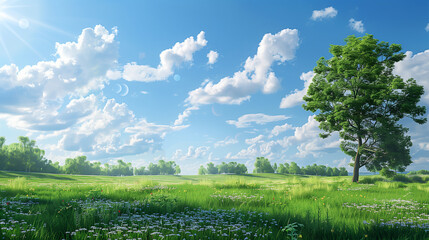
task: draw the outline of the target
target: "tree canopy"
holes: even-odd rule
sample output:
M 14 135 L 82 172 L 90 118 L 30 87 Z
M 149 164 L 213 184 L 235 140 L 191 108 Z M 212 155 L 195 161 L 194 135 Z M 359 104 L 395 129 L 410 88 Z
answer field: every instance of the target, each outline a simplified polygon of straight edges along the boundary
M 254 166 L 255 166 L 254 173 L 274 173 L 274 170 L 268 159 L 263 157 L 257 157 Z
M 22 171 L 31 172 L 63 173 L 70 174 L 93 175 L 125 176 L 138 175 L 156 175 L 160 174 L 165 175 L 180 174 L 181 170 L 179 166 L 173 161 L 169 161 L 159 160 L 157 164 L 151 162 L 148 167 L 133 168 L 132 164 L 125 162 L 122 160 L 116 160 L 116 164 L 111 164 L 105 163 L 103 166 L 100 162 L 94 161 L 88 161 L 86 156 L 78 156 L 74 158 L 67 158 L 64 165 L 60 166 L 58 162 L 53 163 L 45 158 L 45 151 L 36 146 L 36 141 L 30 139 L 21 135 L 18 139 L 19 143 L 12 143 L 9 145 L 5 145 L 6 140 L 4 137 L 0 137 L 0 170 Z
M 341 139 L 341 150 L 354 158 L 353 182 L 357 182 L 359 178 L 359 169 L 364 166 L 371 171 L 381 170 L 382 168 L 403 169 L 411 163 L 410 148 L 412 144 L 410 137 L 406 135 L 408 129 L 398 124 L 398 120 L 408 117 L 420 124 L 425 123 L 427 119 L 423 117 L 426 112 L 426 107 L 417 105 L 425 90 L 412 79 L 404 80 L 400 77 L 392 73 L 395 63 L 400 61 L 406 56 L 401 52 L 401 46 L 397 44 L 390 44 L 386 42 L 380 42 L 371 35 L 360 37 L 350 36 L 345 39 L 346 45 L 331 45 L 330 53 L 334 56 L 330 59 L 320 58 L 314 70 L 316 74 L 313 79 L 304 98 L 304 109 L 314 112 L 318 111 L 315 119 L 320 123 L 319 127 L 325 132 L 319 136 L 326 138 L 333 132 L 338 132 Z

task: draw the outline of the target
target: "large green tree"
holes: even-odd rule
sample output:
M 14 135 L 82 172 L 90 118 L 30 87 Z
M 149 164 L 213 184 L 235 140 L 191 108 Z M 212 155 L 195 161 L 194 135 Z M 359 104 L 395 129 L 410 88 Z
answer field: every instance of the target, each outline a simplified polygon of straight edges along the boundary
M 314 70 L 316 74 L 304 98 L 304 109 L 314 112 L 318 111 L 315 119 L 320 123 L 319 127 L 325 132 L 319 136 L 326 138 L 333 132 L 339 132 L 342 151 L 354 158 L 353 182 L 357 182 L 359 178 L 359 169 L 364 166 L 371 171 L 379 170 L 385 167 L 393 169 L 403 169 L 411 163 L 410 151 L 411 143 L 410 137 L 406 135 L 408 129 L 401 126 L 398 121 L 407 117 L 422 125 L 427 119 L 423 117 L 426 112 L 426 107 L 417 105 L 424 92 L 423 87 L 418 85 L 414 79 L 409 79 L 405 81 L 400 77 L 392 73 L 395 63 L 400 61 L 406 56 L 401 52 L 401 46 L 397 44 L 390 44 L 386 42 L 380 42 L 371 35 L 361 37 L 350 36 L 345 39 L 346 45 L 331 45 L 330 53 L 334 56 L 330 59 L 320 58 Z

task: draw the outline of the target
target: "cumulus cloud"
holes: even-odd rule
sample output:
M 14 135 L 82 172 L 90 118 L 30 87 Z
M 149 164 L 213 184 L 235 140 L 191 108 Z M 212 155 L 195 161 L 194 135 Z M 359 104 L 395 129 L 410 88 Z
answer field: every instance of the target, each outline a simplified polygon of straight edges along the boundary
M 109 99 L 103 109 L 98 109 L 85 119 L 85 120 L 81 125 L 69 130 L 68 132 L 64 134 L 59 142 L 59 148 L 69 151 L 74 151 L 89 152 L 98 151 L 104 148 L 106 152 L 112 152 L 112 150 L 116 148 L 115 144 L 120 135 L 120 129 L 123 129 L 133 122 L 135 117 L 131 111 L 127 109 L 126 104 L 122 103 L 122 104 L 117 103 L 114 99 Z
M 59 112 L 56 108 L 60 105 L 54 104 L 50 104 L 45 102 L 40 106 L 25 114 L 14 115 L 8 114 L 0 114 L 0 116 L 6 116 L 8 125 L 18 128 L 23 129 L 41 131 L 56 131 L 65 129 L 77 123 L 78 121 L 92 113 L 97 107 L 98 98 L 94 95 L 90 95 L 90 96 L 73 99 Z
M 117 103 L 115 99 L 109 99 L 102 109 L 98 109 L 88 116 L 84 118 L 82 122 L 63 132 L 57 148 L 68 151 L 78 151 L 89 156 L 93 159 L 100 159 L 108 157 L 131 155 L 138 154 L 150 151 L 160 150 L 163 139 L 168 132 L 181 130 L 187 126 L 179 126 L 159 125 L 147 122 L 145 119 L 140 119 L 136 118 L 133 112 L 129 109 L 125 103 Z
M 315 119 L 315 115 L 311 115 L 313 116 L 309 116 L 306 123 L 300 127 L 296 127 L 293 136 L 286 137 L 280 141 L 281 146 L 287 147 L 293 144 L 298 144 L 297 149 L 298 151 L 297 156 L 301 157 L 305 157 L 311 154 L 316 157 L 325 152 L 334 149 L 339 149 L 340 140 L 337 132 L 332 134 L 332 135 L 325 139 L 320 138 L 318 134 L 322 132 L 319 127 L 319 123 Z
M 286 131 L 292 129 L 293 129 L 295 128 L 291 125 L 287 123 L 283 124 L 285 125 L 279 125 L 274 127 L 271 132 L 269 136 L 269 138 L 272 138 L 273 136 L 277 136 Z
M 360 33 L 363 33 L 365 31 L 363 22 L 362 21 L 358 21 L 353 18 L 352 17 L 349 21 L 349 24 L 350 28 L 351 28 L 356 31 Z
M 414 55 L 410 50 L 405 53 L 406 57 L 401 61 L 396 63 L 393 73 L 399 75 L 406 80 L 410 78 L 414 78 L 418 84 L 424 86 L 425 92 L 423 99 L 425 103 L 429 104 L 429 80 L 428 82 L 429 76 L 429 50 L 425 50 L 424 52 L 420 52 Z
M 207 55 L 208 60 L 207 64 L 211 65 L 217 62 L 217 59 L 219 55 L 216 51 L 212 51 L 212 49 Z
M 223 140 L 218 141 L 215 143 L 214 144 L 215 149 L 217 147 L 221 147 L 234 144 L 238 143 L 238 140 L 234 138 L 227 137 Z
M 8 125 L 16 128 L 39 131 L 64 129 L 75 123 L 78 119 L 89 114 L 93 106 L 93 97 L 81 99 L 91 91 L 103 89 L 108 70 L 115 67 L 117 63 L 118 47 L 115 39 L 117 30 L 113 29 L 112 34 L 102 26 L 98 25 L 93 28 L 85 28 L 78 38 L 77 42 L 56 43 L 56 61 L 41 61 L 34 65 L 28 65 L 21 69 L 13 64 L 0 67 L 0 117 L 9 120 Z M 68 104 L 63 100 L 67 98 L 78 98 Z M 80 104 L 82 102 L 80 110 L 72 105 Z M 88 105 L 83 104 L 86 100 Z
M 122 72 L 118 70 L 108 70 L 106 73 L 106 77 L 110 80 L 117 80 L 121 78 L 122 76 Z
M 306 157 L 310 155 L 314 157 L 319 157 L 329 152 L 335 152 L 339 150 L 340 140 L 338 134 L 335 133 L 326 139 L 321 139 L 318 134 L 322 131 L 319 128 L 319 123 L 315 120 L 314 116 L 309 116 L 306 123 L 299 127 L 295 127 L 293 135 L 284 137 L 284 138 L 276 140 L 268 140 L 262 134 L 253 138 L 244 140 L 250 145 L 235 154 L 230 153 L 225 157 L 228 159 L 255 159 L 256 157 L 263 156 L 275 161 L 281 160 L 285 160 L 284 157 L 291 154 L 285 154 L 291 146 L 296 146 L 297 153 L 296 151 L 295 157 L 302 158 Z
M 190 146 L 189 146 L 186 153 L 184 153 L 181 149 L 177 149 L 174 154 L 172 158 L 173 161 L 177 161 L 179 162 L 189 160 L 200 160 L 208 155 L 210 148 L 211 147 L 203 146 L 198 147 Z
M 205 85 L 190 92 L 186 102 L 195 106 L 214 103 L 229 104 L 239 104 L 246 100 L 250 100 L 250 95 L 258 91 L 268 94 L 277 91 L 280 86 L 279 80 L 276 76 L 274 72 L 271 71 L 271 67 L 274 62 L 278 62 L 282 63 L 295 58 L 295 51 L 299 44 L 298 30 L 294 29 L 285 29 L 273 35 L 272 33 L 265 34 L 259 45 L 256 55 L 247 59 L 244 65 L 244 69 L 235 73 L 232 77 L 226 77 L 221 79 L 218 83 L 208 82 Z
M 335 160 L 332 162 L 336 165 L 333 165 L 338 168 L 345 167 L 348 171 L 352 171 L 353 169 L 354 168 L 350 166 L 350 163 L 354 163 L 353 159 L 349 158 L 345 158 L 341 159 Z
M 264 137 L 265 139 L 264 135 L 258 135 L 258 136 L 253 138 L 247 139 L 245 139 L 245 143 L 249 145 L 255 144 L 258 143 L 263 142 Z
M 425 31 L 428 32 L 429 32 L 429 23 L 428 23 L 425 28 Z
M 272 122 L 285 120 L 289 118 L 289 117 L 282 115 L 276 115 L 272 116 L 263 114 L 262 113 L 258 113 L 256 114 L 247 114 L 240 117 L 236 120 L 227 120 L 226 122 L 229 124 L 234 125 L 238 128 L 243 128 L 251 126 L 252 122 L 256 124 L 261 125 Z
M 196 40 L 192 36 L 186 39 L 182 42 L 177 42 L 172 48 L 162 51 L 160 55 L 160 64 L 155 68 L 145 65 L 138 65 L 135 63 L 129 63 L 125 65 L 122 76 L 125 80 L 132 81 L 139 81 L 146 82 L 166 80 L 169 77 L 174 74 L 174 69 L 181 66 L 185 62 L 193 62 L 193 54 L 197 51 L 206 46 L 207 42 L 205 38 L 205 33 L 202 31 L 198 34 Z
M 304 73 L 301 74 L 300 79 L 304 81 L 304 89 L 301 90 L 295 89 L 293 93 L 287 95 L 283 98 L 282 99 L 280 104 L 280 108 L 290 108 L 298 105 L 304 103 L 303 98 L 307 92 L 308 90 L 309 85 L 310 85 L 315 74 L 312 70 L 308 72 Z
M 174 125 L 182 125 L 185 120 L 190 116 L 192 111 L 194 110 L 198 110 L 200 108 L 196 106 L 192 106 L 187 108 L 186 108 L 183 113 L 179 114 L 177 119 L 175 120 Z
M 336 9 L 331 6 L 321 10 L 314 10 L 311 17 L 312 20 L 321 20 L 327 18 L 332 18 L 336 16 L 338 12 Z
M 252 159 L 252 161 L 258 157 L 263 156 L 272 160 L 275 159 L 280 159 L 284 157 L 284 153 L 286 149 L 281 146 L 278 141 L 269 141 L 267 142 L 262 139 L 261 135 L 251 139 L 247 139 L 248 144 L 250 144 L 248 147 L 241 150 L 235 154 L 228 153 L 226 157 L 227 159 L 240 160 L 245 160 Z

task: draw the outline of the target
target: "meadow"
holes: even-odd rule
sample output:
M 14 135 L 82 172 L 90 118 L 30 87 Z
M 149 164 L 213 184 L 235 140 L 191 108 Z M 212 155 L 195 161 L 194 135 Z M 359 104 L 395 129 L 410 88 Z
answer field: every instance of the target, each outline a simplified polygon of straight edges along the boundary
M 0 172 L 0 239 L 218 239 L 429 239 L 429 180 L 423 176 L 421 183 L 407 183 L 388 181 L 377 176 L 369 176 L 361 177 L 361 183 L 351 183 L 351 177 L 333 177 L 299 176 L 283 174 L 213 175 L 193 176 L 178 175 L 166 176 L 134 176 L 124 177 L 67 175 L 35 173 Z

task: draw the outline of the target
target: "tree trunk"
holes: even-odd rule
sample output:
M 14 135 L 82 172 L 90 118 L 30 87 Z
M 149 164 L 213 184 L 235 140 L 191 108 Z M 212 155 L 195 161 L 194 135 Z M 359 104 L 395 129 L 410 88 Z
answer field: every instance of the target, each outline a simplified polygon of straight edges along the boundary
M 359 174 L 360 164 L 360 160 L 361 154 L 360 156 L 359 150 L 362 144 L 362 140 L 359 136 L 358 141 L 358 145 L 357 152 L 355 158 L 354 164 L 353 175 L 352 182 L 358 182 L 359 180 Z

